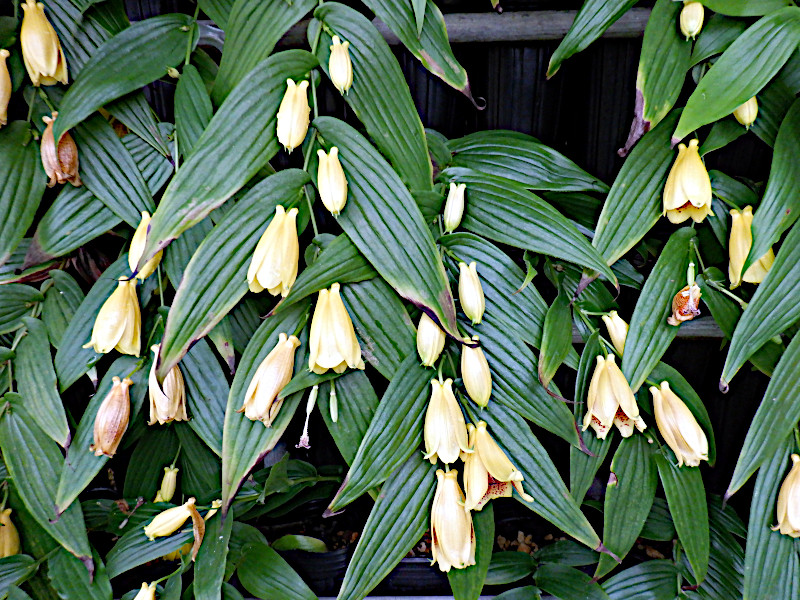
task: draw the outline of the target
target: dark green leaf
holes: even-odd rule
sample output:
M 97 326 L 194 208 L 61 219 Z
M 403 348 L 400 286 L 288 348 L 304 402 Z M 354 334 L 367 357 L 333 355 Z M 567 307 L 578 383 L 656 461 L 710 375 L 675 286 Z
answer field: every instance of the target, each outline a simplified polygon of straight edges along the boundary
M 721 14 L 713 14 L 704 26 L 694 44 L 690 62 L 690 66 L 694 66 L 707 59 L 723 52 L 747 29 L 748 24 L 741 20 L 727 18 Z
M 686 227 L 678 230 L 671 235 L 643 288 L 630 322 L 630 327 L 621 364 L 622 371 L 635 393 L 659 361 L 677 333 L 678 326 L 668 325 L 666 320 L 672 313 L 672 299 L 686 284 L 686 278 L 695 232 L 693 228 Z
M 141 497 L 146 500 L 154 498 L 159 488 L 163 473 L 163 468 L 170 465 L 178 452 L 179 444 L 176 432 L 174 427 L 165 428 L 152 426 L 147 428 L 136 443 L 136 447 L 131 455 L 124 482 L 123 493 L 124 497 L 133 498 Z
M 50 343 L 57 349 L 65 331 L 85 296 L 80 287 L 73 277 L 64 271 L 58 270 L 53 270 L 49 272 L 54 284 L 46 291 L 42 311 L 42 319 L 46 327 Z
M 23 326 L 22 317 L 31 312 L 35 304 L 44 300 L 44 298 L 38 290 L 30 286 L 12 283 L 0 286 L 0 334 L 8 333 Z
M 288 600 L 316 600 L 316 597 L 300 577 L 278 553 L 266 544 L 260 543 L 251 545 L 237 571 L 238 577 L 243 587 L 250 593 L 257 597 L 264 598 L 284 598 Z
M 572 347 L 572 323 L 571 296 L 564 287 L 560 286 L 557 296 L 548 310 L 544 322 L 541 350 L 539 355 L 538 372 L 539 380 L 546 389 L 558 368 L 564 361 Z
M 662 498 L 656 497 L 651 508 L 650 513 L 640 534 L 643 539 L 659 541 L 669 541 L 673 540 L 676 534 L 674 526 L 666 501 Z
M 605 581 L 602 586 L 611 600 L 674 600 L 678 594 L 677 570 L 674 564 L 667 560 L 650 560 L 624 570 Z
M 491 559 L 485 581 L 486 585 L 502 585 L 515 582 L 532 574 L 535 569 L 535 562 L 529 554 L 523 552 L 513 551 L 493 552 Z
M 453 596 L 455 600 L 478 600 L 482 591 L 492 556 L 492 550 L 495 540 L 495 526 L 493 504 L 488 504 L 480 511 L 472 514 L 476 542 L 475 559 L 476 563 L 464 569 L 452 569 L 447 573 Z
M 209 216 L 185 232 L 170 244 L 164 251 L 162 263 L 168 277 L 177 289 L 181 284 L 185 270 L 200 245 L 214 227 Z
M 280 537 L 271 544 L 272 548 L 279 551 L 296 550 L 300 550 L 306 552 L 314 552 L 319 553 L 328 551 L 325 543 L 320 539 L 308 536 L 300 535 L 296 535 L 288 534 Z
M 593 550 L 581 545 L 574 541 L 564 539 L 544 546 L 534 553 L 535 559 L 540 562 L 546 562 L 562 564 L 568 566 L 584 566 L 593 564 L 598 561 L 598 554 Z
M 229 512 L 225 519 L 219 518 L 211 519 L 206 529 L 204 539 L 198 553 L 195 565 L 195 576 L 193 582 L 194 596 L 195 600 L 219 600 L 220 596 L 232 527 L 234 521 L 233 514 Z M 241 578 L 241 569 L 239 573 Z
M 361 443 L 369 427 L 380 400 L 363 371 L 355 370 L 338 378 L 335 383 L 338 402 L 338 419 L 336 423 L 331 420 L 329 396 L 330 386 L 324 385 L 320 387 L 317 404 L 327 427 L 345 461 L 348 465 L 352 464 Z
M 211 119 L 213 112 L 211 101 L 197 69 L 192 65 L 185 65 L 175 91 L 175 118 L 180 152 L 185 156 L 189 155 Z
M 181 444 L 182 451 L 179 457 L 179 463 L 182 475 L 181 482 L 181 490 L 184 496 L 195 496 L 199 502 L 209 503 L 219 498 L 221 482 L 221 463 L 218 456 L 207 447 L 188 425 L 177 425 L 175 429 Z
M 512 589 L 495 596 L 495 600 L 540 600 L 541 598 L 540 590 L 534 586 L 531 585 Z M 499 3 L 499 0 L 491 0 L 496 3 Z
M 188 406 L 191 418 L 188 424 L 216 455 L 221 456 L 223 426 L 227 399 L 230 389 L 222 368 L 205 340 L 201 339 L 189 350 L 180 363 L 186 386 Z
M 218 27 L 224 30 L 227 29 L 227 22 L 235 0 L 199 0 L 198 4 L 204 13 L 210 17 Z
M 121 138 L 122 144 L 130 154 L 144 178 L 151 195 L 157 194 L 174 171 L 174 165 L 145 139 L 137 135 L 128 134 Z M 156 124 L 156 130 L 166 138 L 172 136 L 175 128 L 169 123 Z
M 701 0 L 702 4 L 716 13 L 726 15 L 744 17 L 765 15 L 791 4 L 790 0 Z
M 724 147 L 728 144 L 745 134 L 747 130 L 733 118 L 726 118 L 718 121 L 712 126 L 711 130 L 703 143 L 699 149 L 699 154 L 703 156 L 708 153 Z M 716 210 L 714 215 L 718 218 L 725 215 L 716 215 Z
M 164 124 L 157 121 L 152 108 L 147 102 L 142 92 L 138 91 L 126 95 L 106 105 L 106 109 L 132 132 L 150 146 L 160 155 L 166 158 L 171 153 L 167 147 L 167 136 L 164 131 Z M 123 143 L 127 142 L 123 138 Z
M 27 555 L 19 554 L 0 558 L 0 595 L 6 594 L 14 586 L 22 583 L 36 573 L 38 566 L 34 564 L 34 559 Z
M 94 558 L 96 569 L 92 577 L 87 571 L 86 567 L 82 562 L 65 550 L 59 549 L 47 562 L 47 571 L 51 584 L 59 593 L 60 597 L 70 600 L 74 599 L 93 600 L 110 600 L 113 596 L 110 582 L 103 563 L 95 553 Z
M 186 526 L 170 536 L 159 537 L 152 541 L 144 534 L 143 525 L 132 528 L 117 540 L 115 544 L 106 557 L 106 567 L 109 578 L 113 579 L 119 575 L 147 562 L 160 558 L 167 554 L 178 550 L 185 544 L 192 541 L 193 535 L 191 524 L 187 528 Z M 222 519 L 218 514 L 217 519 Z
M 781 123 L 795 100 L 795 94 L 784 82 L 776 77 L 757 94 L 757 99 L 759 107 L 758 116 L 755 123 L 750 128 L 752 132 L 768 145 L 773 146 L 775 142 Z
M 576 569 L 558 564 L 548 563 L 539 566 L 535 575 L 536 586 L 558 598 L 569 600 L 608 600 L 607 594 L 590 576 Z

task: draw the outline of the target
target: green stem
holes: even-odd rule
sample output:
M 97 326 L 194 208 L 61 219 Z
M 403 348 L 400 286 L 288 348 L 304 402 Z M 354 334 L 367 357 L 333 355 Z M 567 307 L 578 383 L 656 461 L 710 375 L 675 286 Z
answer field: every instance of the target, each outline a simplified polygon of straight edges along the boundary
M 799 453 L 800 451 L 800 431 L 797 426 L 794 429 L 794 434 L 796 446 L 798 450 Z
M 191 56 L 194 38 L 193 30 L 190 30 L 188 38 L 184 65 L 190 64 L 190 60 Z M 200 8 L 198 4 L 195 9 L 193 17 L 193 28 L 196 27 L 196 23 L 199 15 Z
M 45 92 L 40 88 L 39 87 L 38 92 L 38 93 L 41 98 L 48 107 L 51 112 L 55 112 L 56 109 L 53 106 Z
M 723 286 L 720 286 L 716 281 L 709 279 L 705 279 L 706 283 L 713 288 L 727 296 L 737 302 L 743 310 L 747 308 L 748 303 L 743 300 L 731 292 Z
M 182 448 L 182 445 L 179 441 L 179 445 L 177 451 L 173 460 L 170 466 L 170 468 L 174 468 L 176 463 L 178 459 Z
M 163 285 L 162 276 L 160 262 L 157 266 L 158 289 L 160 301 L 160 307 L 164 307 L 166 305 L 164 304 Z
M 319 235 L 319 232 L 313 209 L 313 202 L 311 198 L 308 185 L 305 185 L 303 189 L 309 210 L 309 213 L 315 237 Z M 317 135 L 317 131 L 314 130 L 305 151 L 304 157 L 303 170 L 307 172 L 311 155 Z

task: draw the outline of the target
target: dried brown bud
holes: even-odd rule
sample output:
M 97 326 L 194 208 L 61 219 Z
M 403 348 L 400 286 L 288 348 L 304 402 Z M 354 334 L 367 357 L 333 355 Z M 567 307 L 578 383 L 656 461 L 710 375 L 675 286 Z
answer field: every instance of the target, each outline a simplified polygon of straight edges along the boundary
M 700 315 L 699 302 L 701 295 L 701 289 L 695 284 L 690 285 L 692 286 L 687 285 L 674 296 L 672 302 L 672 315 L 667 318 L 668 325 L 678 326 L 682 322 L 691 320 Z
M 94 442 L 90 448 L 96 456 L 107 455 L 105 456 L 113 457 L 128 425 L 130 416 L 130 404 L 129 389 L 133 381 L 127 378 L 121 381 L 119 377 L 113 377 L 113 387 L 101 404 L 96 416 L 94 426 Z
M 53 135 L 53 124 L 59 113 L 54 111 L 51 117 L 43 116 L 43 120 L 47 126 L 42 136 L 40 149 L 42 161 L 45 171 L 49 178 L 48 187 L 52 187 L 57 183 L 62 184 L 68 182 L 77 187 L 82 185 L 78 172 L 79 168 L 79 163 L 77 147 L 69 132 L 65 132 L 59 141 L 57 151 Z

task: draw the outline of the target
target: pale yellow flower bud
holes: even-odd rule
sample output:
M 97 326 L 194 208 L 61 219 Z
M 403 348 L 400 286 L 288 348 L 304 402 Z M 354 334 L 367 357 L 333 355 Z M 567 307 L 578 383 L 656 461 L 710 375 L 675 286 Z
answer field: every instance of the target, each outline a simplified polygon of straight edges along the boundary
M 457 229 L 461 222 L 463 216 L 465 205 L 465 192 L 466 184 L 457 184 L 454 182 L 450 182 L 449 190 L 443 213 L 443 218 L 445 233 L 449 233 Z
M 686 1 L 680 15 L 680 27 L 682 34 L 688 39 L 695 39 L 700 32 L 702 28 L 704 20 L 704 7 L 699 1 Z
M 754 96 L 739 106 L 733 113 L 736 120 L 742 125 L 749 129 L 756 120 L 758 113 L 758 105 L 757 98 Z
M 0 49 L 0 127 L 7 124 L 7 111 L 12 91 L 12 84 L 9 71 L 7 65 L 6 60 L 10 55 L 9 51 L 5 49 Z
M 131 411 L 130 403 L 129 388 L 133 380 L 126 378 L 122 380 L 116 376 L 112 378 L 113 384 L 112 388 L 101 403 L 94 421 L 93 442 L 89 449 L 97 456 L 103 455 L 113 457 L 128 425 Z
M 775 258 L 772 248 L 757 261 L 751 265 L 742 277 L 742 268 L 752 246 L 752 227 L 753 215 L 751 206 L 747 206 L 742 210 L 731 210 L 730 214 L 732 219 L 731 224 L 729 243 L 729 262 L 728 273 L 731 284 L 731 290 L 737 287 L 744 281 L 750 283 L 761 283 L 772 266 Z
M 781 485 L 777 502 L 777 525 L 771 528 L 774 530 L 779 530 L 781 534 L 788 535 L 794 538 L 800 537 L 800 456 L 792 453 L 791 457 L 793 465 L 789 473 Z
M 307 96 L 308 81 L 304 80 L 298 85 L 291 79 L 287 79 L 287 89 L 280 105 L 277 115 L 277 136 L 278 140 L 288 152 L 301 145 L 306 136 L 310 120 L 310 108 Z
M 352 322 L 341 298 L 339 283 L 334 283 L 329 290 L 321 290 L 312 320 L 309 336 L 309 370 L 321 375 L 331 369 L 338 373 L 344 372 L 347 368 L 364 369 L 365 365 L 361 357 L 361 351 Z
M 149 224 L 151 220 L 151 215 L 146 211 L 141 212 L 141 219 L 131 239 L 128 256 L 128 263 L 131 271 L 135 271 L 139 261 L 144 251 Z M 143 281 L 153 273 L 162 259 L 163 251 L 158 251 L 142 268 L 136 275 L 136 278 Z
M 427 314 L 423 312 L 420 318 L 417 330 L 416 343 L 419 356 L 424 366 L 433 366 L 443 350 L 445 342 L 445 334 L 439 326 Z
M 670 388 L 668 382 L 662 381 L 660 388 L 653 386 L 649 387 L 653 400 L 653 405 L 656 422 L 659 430 L 666 443 L 674 452 L 678 461 L 678 466 L 685 464 L 690 467 L 698 466 L 701 460 L 708 461 L 708 444 L 706 435 L 698 424 L 694 416 L 686 405 Z
M 261 363 L 252 378 L 245 394 L 245 399 L 243 405 L 237 412 L 243 412 L 248 419 L 262 421 L 266 427 L 270 427 L 277 415 L 283 402 L 278 396 L 281 391 L 292 378 L 294 363 L 295 351 L 300 345 L 300 341 L 293 335 L 288 337 L 286 333 L 280 333 L 278 342 Z
M 179 470 L 177 467 L 164 467 L 164 474 L 162 478 L 161 484 L 156 496 L 154 502 L 170 502 L 175 494 L 177 477 Z
M 702 295 L 701 290 L 697 284 L 693 283 L 684 287 L 673 297 L 672 304 L 672 313 L 667 319 L 668 325 L 677 326 L 682 322 L 692 320 L 701 313 L 699 306 L 699 301 Z
M 207 521 L 217 513 L 219 509 L 223 505 L 221 499 L 217 499 L 212 501 L 211 507 L 206 513 L 203 520 Z
M 170 508 L 156 515 L 150 523 L 144 527 L 144 532 L 148 539 L 152 541 L 157 537 L 161 537 L 170 535 L 179 529 L 192 515 L 192 510 L 195 504 L 195 498 L 191 497 L 183 505 Z
M 250 290 L 257 293 L 267 289 L 270 294 L 275 295 L 279 294 L 284 297 L 288 294 L 297 277 L 299 258 L 299 244 L 296 223 L 298 208 L 293 208 L 286 212 L 283 206 L 277 205 L 275 215 L 262 235 L 256 247 L 248 270 L 247 277 Z
M 180 369 L 177 365 L 170 370 L 164 380 L 163 384 L 159 384 L 156 374 L 160 345 L 156 344 L 150 347 L 156 356 L 152 362 L 148 380 L 148 387 L 150 406 L 150 416 L 148 425 L 167 423 L 173 421 L 187 421 L 186 398 L 185 383 Z
M 459 263 L 460 274 L 458 287 L 460 304 L 466 316 L 472 321 L 473 325 L 480 323 L 485 309 L 485 301 L 482 286 L 477 271 L 477 264 L 473 261 L 468 266 L 462 262 Z
M 452 389 L 452 379 L 447 378 L 443 383 L 435 379 L 431 380 L 432 391 L 426 414 L 424 426 L 424 437 L 426 453 L 424 457 L 434 465 L 438 459 L 447 464 L 454 463 L 459 457 L 461 452 L 469 452 L 466 425 L 462 411 L 456 399 Z
M 607 329 L 610 338 L 614 347 L 621 356 L 623 354 L 625 342 L 628 330 L 628 324 L 618 315 L 617 311 L 612 311 L 607 315 L 603 315 L 602 319 Z
M 475 536 L 471 513 L 464 506 L 464 496 L 458 483 L 456 469 L 446 472 L 437 469 L 437 486 L 431 509 L 432 564 L 437 562 L 441 571 L 448 572 L 451 568 L 462 569 L 475 564 Z
M 17 529 L 11 519 L 12 509 L 7 508 L 0 511 L 0 559 L 20 553 L 20 539 Z
M 135 279 L 128 280 L 120 279 L 116 289 L 102 306 L 95 320 L 90 341 L 82 347 L 86 348 L 93 347 L 96 353 L 105 354 L 116 348 L 121 353 L 137 356 L 140 354 L 141 318 Z
M 584 431 L 591 425 L 599 439 L 605 439 L 612 424 L 615 424 L 623 437 L 631 437 L 635 428 L 642 432 L 647 427 L 639 414 L 639 409 L 632 391 L 624 375 L 616 364 L 614 354 L 605 357 L 597 356 L 597 364 L 592 377 L 587 395 L 587 407 L 583 422 Z
M 462 350 L 460 368 L 463 383 L 470 398 L 481 407 L 487 407 L 491 395 L 492 387 L 491 371 L 481 346 L 473 347 L 462 345 Z M 471 342 L 478 342 L 479 336 L 473 336 Z M 466 343 L 471 341 L 467 338 Z
M 678 155 L 669 173 L 663 192 L 663 213 L 672 223 L 679 224 L 691 218 L 696 222 L 702 222 L 707 215 L 711 214 L 712 190 L 709 176 L 698 150 L 698 140 L 692 139 L 688 146 L 679 143 Z
M 338 36 L 334 35 L 332 39 L 333 44 L 330 47 L 331 54 L 329 60 L 329 75 L 332 82 L 336 88 L 341 94 L 345 94 L 351 86 L 353 81 L 353 76 L 352 65 L 349 53 L 349 41 L 342 42 Z
M 53 124 L 59 113 L 54 111 L 51 117 L 43 116 L 42 120 L 46 123 L 46 128 L 41 138 L 40 147 L 41 160 L 45 171 L 49 178 L 48 187 L 53 187 L 56 183 L 61 184 L 68 182 L 77 187 L 82 185 L 79 175 L 79 158 L 76 144 L 69 133 L 65 132 L 56 146 L 53 134 Z
M 318 163 L 317 185 L 321 200 L 326 209 L 335 216 L 339 215 L 346 204 L 348 185 L 338 154 L 338 148 L 334 146 L 327 155 L 322 149 L 318 150 Z
M 150 583 L 149 585 L 145 582 L 143 582 L 140 591 L 136 595 L 133 600 L 156 600 L 156 582 Z
M 54 29 L 44 14 L 44 5 L 34 0 L 27 0 L 22 6 L 24 14 L 20 34 L 20 39 L 24 63 L 29 76 L 34 86 L 47 85 L 53 85 L 57 83 L 67 84 L 68 80 L 67 62 L 58 37 Z

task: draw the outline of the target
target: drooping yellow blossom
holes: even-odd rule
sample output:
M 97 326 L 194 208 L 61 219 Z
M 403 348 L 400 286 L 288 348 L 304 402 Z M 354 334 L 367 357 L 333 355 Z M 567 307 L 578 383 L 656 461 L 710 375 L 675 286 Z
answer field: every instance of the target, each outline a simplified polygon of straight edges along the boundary
M 667 317 L 667 324 L 674 326 L 678 326 L 682 322 L 691 320 L 700 314 L 699 301 L 702 295 L 701 290 L 695 282 L 684 287 L 673 297 L 672 304 L 672 314 Z
M 617 311 L 613 310 L 607 315 L 603 315 L 602 319 L 607 329 L 609 336 L 614 347 L 621 356 L 623 354 L 625 342 L 628 330 L 628 324 L 618 315 Z
M 700 1 L 685 1 L 679 17 L 680 23 L 680 28 L 682 33 L 686 39 L 695 39 L 700 32 L 702 28 L 704 20 L 704 8 Z
M 143 581 L 140 591 L 136 595 L 133 600 L 156 600 L 156 581 L 149 584 Z
M 93 347 L 96 353 L 105 354 L 116 348 L 121 353 L 136 356 L 140 355 L 141 317 L 135 279 L 127 280 L 120 278 L 116 289 L 102 306 L 95 320 L 90 341 L 82 347 L 86 348 Z
M 692 139 L 688 147 L 680 143 L 678 155 L 669 173 L 663 192 L 663 213 L 672 223 L 679 224 L 691 218 L 696 222 L 702 222 L 707 215 L 711 214 L 712 190 L 709 176 L 698 150 L 698 140 Z
M 172 499 L 176 490 L 176 483 L 179 470 L 177 467 L 172 466 L 170 467 L 164 467 L 164 475 L 163 475 L 160 487 L 153 502 L 155 503 L 162 502 L 170 502 Z
M 26 0 L 22 6 L 24 14 L 20 34 L 20 39 L 24 63 L 29 76 L 34 86 L 47 85 L 54 85 L 59 82 L 66 85 L 68 81 L 67 62 L 58 37 L 54 29 L 44 13 L 44 5 L 34 0 Z
M 443 213 L 443 220 L 445 233 L 450 233 L 457 229 L 462 220 L 465 206 L 465 192 L 466 184 L 458 184 L 455 182 L 450 182 L 449 190 Z
M 736 108 L 733 114 L 736 120 L 742 125 L 749 129 L 756 120 L 758 113 L 758 102 L 756 97 L 754 96 Z
M 6 508 L 0 511 L 0 559 L 20 553 L 20 540 L 18 530 L 12 521 L 10 516 L 12 512 L 11 508 Z
M 791 457 L 793 465 L 789 473 L 784 480 L 780 488 L 777 503 L 777 525 L 772 527 L 773 531 L 779 530 L 781 534 L 788 535 L 794 538 L 800 537 L 800 456 L 792 453 Z
M 5 49 L 0 49 L 0 127 L 7 124 L 7 111 L 12 91 L 12 84 L 9 71 L 7 65 L 6 60 L 10 55 L 9 51 Z
M 151 220 L 151 215 L 146 211 L 141 212 L 141 219 L 131 239 L 128 257 L 128 263 L 131 271 L 135 271 L 139 261 L 144 251 L 149 224 Z M 143 281 L 153 273 L 162 259 L 163 251 L 160 250 L 148 261 L 136 275 L 136 278 Z
M 473 261 L 468 265 L 462 262 L 458 263 L 460 272 L 458 288 L 459 292 L 459 299 L 462 309 L 467 317 L 472 321 L 473 325 L 480 323 L 485 309 L 485 299 L 480 279 L 477 272 L 477 264 Z
M 525 492 L 522 484 L 524 477 L 516 468 L 488 432 L 485 421 L 479 421 L 477 427 L 471 424 L 467 426 L 469 437 L 469 445 L 473 452 L 470 454 L 462 453 L 461 457 L 464 462 L 464 483 L 466 495 L 465 507 L 469 510 L 481 510 L 492 498 L 512 496 L 512 486 L 526 502 L 533 502 L 533 498 Z
M 469 396 L 479 407 L 487 407 L 491 395 L 492 385 L 491 372 L 486 358 L 480 346 L 472 347 L 466 344 L 462 344 L 462 350 L 460 366 L 462 380 Z M 479 336 L 473 336 L 470 341 L 468 337 L 465 342 L 479 342 Z
M 471 513 L 464 506 L 464 496 L 458 483 L 456 469 L 446 472 L 437 469 L 437 486 L 431 509 L 432 564 L 437 563 L 441 572 L 448 572 L 451 568 L 462 569 L 475 564 L 475 536 Z
M 121 380 L 114 375 L 112 388 L 101 403 L 94 421 L 93 442 L 89 449 L 97 456 L 103 455 L 113 457 L 126 430 L 129 422 L 131 408 L 130 403 L 129 388 L 133 380 L 126 378 Z
M 445 342 L 445 335 L 441 328 L 427 314 L 423 312 L 420 318 L 417 330 L 416 343 L 418 353 L 423 365 L 428 367 L 433 366 L 443 350 Z
M 287 79 L 287 89 L 281 102 L 277 115 L 277 136 L 278 140 L 288 152 L 301 145 L 306 136 L 310 120 L 310 108 L 307 96 L 308 81 L 304 80 L 297 84 L 291 79 Z
M 148 525 L 144 526 L 144 532 L 148 539 L 152 541 L 157 537 L 161 537 L 170 535 L 179 529 L 192 515 L 192 510 L 196 511 L 195 506 L 195 498 L 191 497 L 182 505 L 170 508 L 163 511 L 156 515 Z
M 349 53 L 349 41 L 342 42 L 338 36 L 334 35 L 332 38 L 331 52 L 329 60 L 329 75 L 334 86 L 341 94 L 345 94 L 349 89 L 353 82 L 353 75 L 352 64 Z
M 742 210 L 730 210 L 732 220 L 729 241 L 729 263 L 728 272 L 731 290 L 737 287 L 744 281 L 750 283 L 761 283 L 774 263 L 775 256 L 772 248 L 758 260 L 752 263 L 742 277 L 742 268 L 752 246 L 752 224 L 753 218 L 752 207 L 748 205 Z
M 344 372 L 347 368 L 364 369 L 365 365 L 361 357 L 361 350 L 356 337 L 353 324 L 341 298 L 339 283 L 334 283 L 329 290 L 320 290 L 309 333 L 309 370 L 321 375 L 331 369 L 338 373 Z
M 318 166 L 317 185 L 321 200 L 326 209 L 335 216 L 339 215 L 346 204 L 348 185 L 338 154 L 338 148 L 334 146 L 327 155 L 322 149 L 318 149 Z
M 53 134 L 53 124 L 58 115 L 57 111 L 52 113 L 52 117 L 45 116 L 41 118 L 46 125 L 40 144 L 40 153 L 43 167 L 49 178 L 47 186 L 52 188 L 56 183 L 61 184 L 68 182 L 77 187 L 82 185 L 79 175 L 79 160 L 77 147 L 69 132 L 65 132 L 56 146 Z
M 615 424 L 623 437 L 630 437 L 633 433 L 634 427 L 642 431 L 647 427 L 639 414 L 639 409 L 632 391 L 625 377 L 615 362 L 615 356 L 611 354 L 606 357 L 597 356 L 597 364 L 593 374 L 587 396 L 587 408 L 583 423 L 584 432 L 591 424 L 599 439 L 605 439 L 612 424 Z
M 260 364 L 248 386 L 243 405 L 237 412 L 243 412 L 248 419 L 262 421 L 266 427 L 270 427 L 277 415 L 283 402 L 278 396 L 282 390 L 291 379 L 293 374 L 295 351 L 300 345 L 299 339 L 293 335 L 287 337 L 287 333 L 280 333 L 278 342 Z
M 150 347 L 156 356 L 152 362 L 148 380 L 148 387 L 150 406 L 150 413 L 148 425 L 154 425 L 157 421 L 160 425 L 173 421 L 188 421 L 186 406 L 186 394 L 184 378 L 178 365 L 174 366 L 168 373 L 164 380 L 163 384 L 159 384 L 156 374 L 160 345 L 156 344 Z
M 431 380 L 432 391 L 426 414 L 424 426 L 425 457 L 434 465 L 438 459 L 447 464 L 452 464 L 457 460 L 462 452 L 469 452 L 466 423 L 463 414 L 452 390 L 452 379 L 447 378 L 443 383 L 435 378 Z
M 668 446 L 673 450 L 678 460 L 678 466 L 685 464 L 690 467 L 698 466 L 701 460 L 708 461 L 708 442 L 705 434 L 698 424 L 693 414 L 686 405 L 670 388 L 668 382 L 663 381 L 658 388 L 652 385 L 649 389 L 652 395 L 655 418 L 659 430 Z
M 259 240 L 255 250 L 248 270 L 247 277 L 250 291 L 258 293 L 266 288 L 271 295 L 287 296 L 296 279 L 299 260 L 299 244 L 296 223 L 298 208 L 293 208 L 286 212 L 283 206 L 278 205 L 273 218 Z

